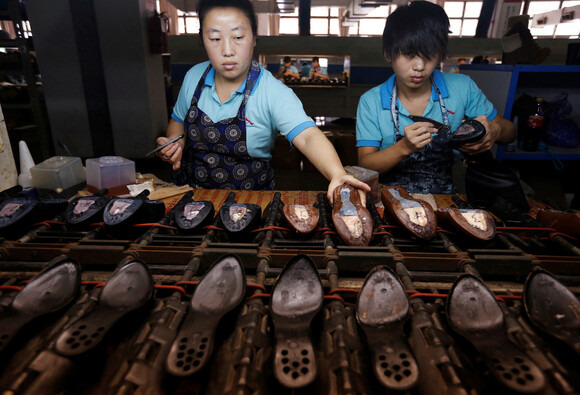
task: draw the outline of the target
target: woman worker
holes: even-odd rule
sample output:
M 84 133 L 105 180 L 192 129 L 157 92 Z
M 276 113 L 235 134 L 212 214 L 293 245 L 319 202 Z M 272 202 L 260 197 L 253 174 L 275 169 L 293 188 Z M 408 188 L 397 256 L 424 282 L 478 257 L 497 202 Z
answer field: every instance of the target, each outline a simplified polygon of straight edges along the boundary
M 271 162 L 271 152 L 274 146 L 277 130 L 305 155 L 320 172 L 329 180 L 328 195 L 331 200 L 334 189 L 345 182 L 364 191 L 370 191 L 368 185 L 346 174 L 334 147 L 306 114 L 300 101 L 292 91 L 262 67 L 252 57 L 256 41 L 257 25 L 253 7 L 249 0 L 201 0 L 198 5 L 198 14 L 200 22 L 200 36 L 210 60 L 196 65 L 187 72 L 167 130 L 167 137 L 159 137 L 156 144 L 161 145 L 173 138 L 185 133 L 185 139 L 181 139 L 158 152 L 158 156 L 173 166 L 176 184 L 188 184 L 197 188 L 261 190 L 274 188 L 274 174 Z M 360 191 L 363 202 L 365 193 Z

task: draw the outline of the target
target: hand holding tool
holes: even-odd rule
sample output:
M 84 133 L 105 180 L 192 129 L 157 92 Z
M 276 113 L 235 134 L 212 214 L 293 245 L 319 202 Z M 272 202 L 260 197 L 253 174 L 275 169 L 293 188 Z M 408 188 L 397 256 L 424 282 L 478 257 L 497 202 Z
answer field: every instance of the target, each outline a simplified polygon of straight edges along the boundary
M 429 122 L 433 124 L 436 129 L 437 127 L 437 133 L 444 132 L 449 132 L 451 127 L 442 123 L 426 117 L 419 116 L 413 115 L 409 115 L 409 118 L 414 122 Z
M 182 134 L 174 138 L 152 150 L 146 154 L 146 157 L 148 157 L 152 155 L 169 145 L 176 142 L 177 141 L 184 137 L 184 134 Z

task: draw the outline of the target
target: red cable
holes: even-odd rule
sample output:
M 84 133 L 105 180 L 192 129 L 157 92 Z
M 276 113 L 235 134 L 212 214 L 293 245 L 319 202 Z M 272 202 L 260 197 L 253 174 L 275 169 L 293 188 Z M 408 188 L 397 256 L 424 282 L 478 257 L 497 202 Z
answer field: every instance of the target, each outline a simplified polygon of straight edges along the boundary
M 373 236 L 382 235 L 387 235 L 391 237 L 392 237 L 392 233 L 385 231 L 383 232 L 375 232 L 372 234 Z
M 287 231 L 291 230 L 288 228 L 277 226 L 269 226 L 267 227 L 261 228 L 250 231 L 253 232 L 258 232 L 266 230 L 280 230 Z
M 203 230 L 215 230 L 222 231 L 225 229 L 212 225 L 208 225 L 201 228 Z
M 255 294 L 249 297 L 248 299 L 261 298 L 267 298 L 271 297 L 271 294 L 267 293 L 258 293 L 260 294 Z
M 325 228 L 317 228 L 313 231 L 316 232 L 321 232 L 328 231 L 332 231 L 332 229 L 327 227 L 323 227 Z
M 338 292 L 348 292 L 357 293 L 357 295 L 360 291 L 359 289 L 349 288 L 335 288 L 330 290 L 329 289 L 329 294 L 331 295 Z
M 97 281 L 83 281 L 82 280 L 81 285 L 93 285 L 97 288 L 101 287 L 105 285 L 105 282 Z
M 23 288 L 19 286 L 7 285 L 1 285 L 0 288 L 0 290 L 15 291 L 19 291 Z
M 377 227 L 378 230 L 383 229 L 399 229 L 402 227 L 395 225 L 381 225 Z
M 496 230 L 520 230 L 539 231 L 545 231 L 556 232 L 556 229 L 552 228 L 548 228 L 530 227 L 496 227 Z
M 579 241 L 578 239 L 570 235 L 563 233 L 559 232 L 555 232 L 551 234 L 550 234 L 549 238 L 552 239 L 557 236 L 562 236 L 570 239 L 575 241 Z
M 199 283 L 199 281 L 179 281 L 175 283 L 176 286 L 183 285 L 198 285 Z
M 341 296 L 337 295 L 325 295 L 324 298 L 326 300 L 338 300 L 344 304 L 345 303 L 344 299 Z
M 265 286 L 261 284 L 253 283 L 247 283 L 246 286 L 249 287 L 253 288 L 257 288 L 261 290 L 265 293 L 267 293 L 267 290 Z
M 417 292 L 410 295 L 409 294 L 409 299 L 412 299 L 418 297 L 424 297 L 443 298 L 447 298 L 448 296 L 447 294 L 443 294 L 425 293 Z
M 440 227 L 437 227 L 437 231 L 440 232 L 450 234 L 454 234 L 456 233 L 447 230 Z
M 181 292 L 184 296 L 187 294 L 184 288 L 174 285 L 154 285 L 154 288 L 157 289 L 170 289 L 175 290 Z
M 134 224 L 133 227 L 153 227 L 166 228 L 168 229 L 175 230 L 178 228 L 171 226 L 167 225 L 163 225 L 159 223 L 144 223 L 140 224 Z

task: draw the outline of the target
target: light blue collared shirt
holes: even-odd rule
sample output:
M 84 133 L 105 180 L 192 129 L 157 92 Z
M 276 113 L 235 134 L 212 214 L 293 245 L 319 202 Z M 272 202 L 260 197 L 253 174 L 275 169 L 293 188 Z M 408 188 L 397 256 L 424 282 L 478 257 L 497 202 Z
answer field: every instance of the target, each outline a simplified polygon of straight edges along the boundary
M 392 75 L 386 82 L 373 88 L 362 95 L 358 105 L 356 125 L 357 147 L 377 147 L 382 150 L 394 144 L 394 125 L 390 105 L 391 95 L 396 76 Z M 458 74 L 443 73 L 439 70 L 434 70 L 433 79 L 438 88 L 445 103 L 452 133 L 459 127 L 464 117 L 471 118 L 486 114 L 490 121 L 496 117 L 497 111 L 471 78 L 466 75 Z M 430 118 L 443 123 L 438 94 L 432 86 L 432 93 L 428 104 L 422 116 Z M 408 117 L 409 113 L 398 98 L 398 102 L 400 127 L 399 132 L 404 135 L 404 128 L 414 122 Z
M 292 90 L 277 79 L 260 65 L 261 71 L 246 106 L 246 125 L 248 154 L 254 158 L 270 160 L 276 137 L 278 131 L 291 142 L 300 133 L 309 127 L 315 126 L 314 120 L 306 115 L 302 103 Z M 245 80 L 226 102 L 221 103 L 217 94 L 214 81 L 215 69 L 212 68 L 206 77 L 205 84 L 198 103 L 199 108 L 211 118 L 213 122 L 236 116 L 243 99 L 243 94 L 246 84 Z M 192 98 L 198 83 L 209 64 L 209 60 L 196 65 L 187 72 L 171 117 L 182 124 L 190 107 Z

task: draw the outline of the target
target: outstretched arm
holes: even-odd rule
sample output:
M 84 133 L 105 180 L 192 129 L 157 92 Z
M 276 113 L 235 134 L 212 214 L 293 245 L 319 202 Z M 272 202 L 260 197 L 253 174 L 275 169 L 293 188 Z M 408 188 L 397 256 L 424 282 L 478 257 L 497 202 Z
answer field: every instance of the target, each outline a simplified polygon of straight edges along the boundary
M 293 139 L 292 144 L 301 151 L 322 174 L 322 175 L 330 181 L 327 194 L 329 201 L 332 202 L 334 189 L 345 182 L 359 189 L 362 205 L 366 204 L 366 192 L 370 192 L 370 187 L 365 183 L 356 179 L 356 178 L 347 174 L 343 167 L 339 157 L 331 143 L 317 127 L 312 126 L 304 130 Z

